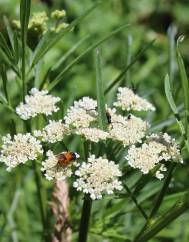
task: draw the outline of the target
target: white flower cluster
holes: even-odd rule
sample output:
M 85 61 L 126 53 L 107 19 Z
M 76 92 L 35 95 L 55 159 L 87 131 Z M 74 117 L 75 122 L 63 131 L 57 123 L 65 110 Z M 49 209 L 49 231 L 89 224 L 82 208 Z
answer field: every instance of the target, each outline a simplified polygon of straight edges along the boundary
M 77 130 L 76 129 L 76 134 L 80 135 L 85 137 L 86 140 L 89 140 L 96 143 L 100 141 L 101 140 L 105 140 L 109 137 L 109 133 L 97 128 L 81 128 Z
M 63 140 L 65 136 L 69 134 L 69 131 L 62 122 L 62 120 L 56 121 L 50 120 L 48 125 L 45 126 L 42 131 L 39 130 L 35 130 L 34 132 L 34 136 L 39 138 L 44 142 L 55 143 Z
M 88 159 L 88 163 L 82 163 L 78 170 L 75 173 L 78 177 L 76 181 L 75 181 L 73 185 L 78 191 L 82 191 L 85 193 L 90 195 L 91 199 L 95 200 L 96 199 L 101 199 L 104 193 L 111 194 L 116 190 L 121 190 L 122 188 L 121 182 L 117 179 L 122 175 L 121 173 L 118 166 L 112 161 L 108 161 L 108 160 L 101 157 L 97 158 L 96 159 L 94 155 L 91 155 Z
M 124 117 L 115 113 L 115 110 L 108 109 L 109 114 L 110 112 L 111 118 L 111 125 L 109 125 L 109 130 L 110 138 L 114 139 L 112 140 L 117 140 L 123 143 L 123 146 L 126 147 L 126 146 L 134 144 L 138 142 L 141 143 L 143 137 L 145 136 L 147 128 L 148 128 L 148 123 L 144 121 L 140 118 L 130 114 L 128 117 Z
M 114 102 L 114 106 L 119 107 L 121 107 L 122 110 L 131 111 L 129 110 L 140 111 L 149 111 L 147 110 L 155 111 L 155 108 L 151 103 L 135 94 L 132 90 L 126 87 L 119 87 L 118 89 L 117 98 L 117 102 Z
M 52 179 L 59 180 L 63 180 L 67 178 L 65 177 L 69 177 L 73 174 L 72 170 L 73 166 L 77 166 L 78 165 L 76 161 L 71 162 L 69 165 L 65 166 L 63 166 L 59 164 L 59 160 L 58 156 L 54 154 L 50 149 L 46 154 L 47 155 L 47 159 L 43 162 L 42 163 L 42 167 L 41 169 L 44 173 L 45 171 L 45 177 L 49 180 L 54 180 Z M 79 156 L 80 155 L 76 154 L 76 158 L 79 158 Z
M 41 145 L 39 141 L 29 133 L 25 134 L 20 134 L 14 135 L 13 140 L 9 134 L 3 137 L 2 139 L 3 143 L 0 156 L 0 161 L 5 163 L 8 168 L 6 169 L 9 171 L 21 163 L 25 163 L 29 160 L 36 160 L 38 156 L 38 155 L 43 153 L 43 150 Z
M 29 118 L 35 117 L 39 114 L 51 115 L 53 112 L 57 112 L 59 109 L 56 105 L 56 103 L 60 101 L 60 98 L 58 97 L 54 97 L 51 95 L 47 93 L 49 92 L 45 90 L 39 91 L 38 89 L 34 88 L 32 90 L 31 88 L 30 95 L 25 96 L 25 103 L 21 103 L 16 109 L 17 114 L 24 120 L 31 119 Z
M 182 159 L 180 157 L 180 152 L 176 143 L 174 139 L 170 139 L 172 138 L 166 133 L 164 134 L 154 134 L 148 137 L 145 143 L 143 143 L 141 147 L 137 147 L 134 145 L 130 147 L 128 151 L 128 155 L 126 157 L 130 166 L 140 169 L 144 174 L 147 174 L 151 170 L 161 161 L 167 161 L 173 159 L 178 159 L 178 161 L 182 163 Z M 156 173 L 156 177 L 160 179 L 161 179 L 165 176 L 159 171 L 165 171 L 167 169 L 163 166 L 161 166 L 160 169 Z
M 94 100 L 88 97 L 83 97 L 81 100 L 77 101 L 75 101 L 73 106 L 72 106 L 68 109 L 67 114 L 64 119 L 65 123 L 68 127 L 77 128 L 75 129 L 81 128 L 85 128 L 89 127 L 90 123 L 96 120 L 97 113 L 96 110 L 97 106 L 97 102 Z

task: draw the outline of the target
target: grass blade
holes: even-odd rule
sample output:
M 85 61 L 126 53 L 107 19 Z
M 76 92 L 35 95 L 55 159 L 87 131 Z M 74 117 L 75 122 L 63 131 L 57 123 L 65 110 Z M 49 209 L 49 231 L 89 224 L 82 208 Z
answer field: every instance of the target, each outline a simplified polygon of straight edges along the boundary
M 125 28 L 129 26 L 128 24 L 124 24 L 101 39 L 89 47 L 80 55 L 76 58 L 67 66 L 63 69 L 50 85 L 48 89 L 51 90 L 62 80 L 64 74 L 69 70 L 82 58 L 91 51 L 93 50 L 100 45 L 109 39 L 116 34 L 121 31 Z
M 103 86 L 101 66 L 101 55 L 99 49 L 97 49 L 96 52 L 95 61 L 96 59 L 96 85 L 97 99 L 99 118 L 99 124 L 101 129 L 106 130 L 107 128 L 107 122 L 105 106 L 104 90 Z
M 189 209 L 189 199 L 188 201 L 189 192 L 186 193 L 177 203 L 164 214 L 158 219 L 153 223 L 149 223 L 149 226 L 140 237 L 135 239 L 134 242 L 146 242 L 156 235 L 157 233 L 163 229 L 170 223 L 173 221 L 182 214 L 188 209 Z
M 177 117 L 178 115 L 178 111 L 175 103 L 173 98 L 170 84 L 169 75 L 166 75 L 164 84 L 165 88 L 165 93 L 170 106 L 173 112 Z
M 171 89 L 170 84 L 169 77 L 167 74 L 165 78 L 165 84 L 164 82 L 165 88 L 165 93 L 170 106 L 173 112 L 180 129 L 182 135 L 186 145 L 188 151 L 189 153 L 189 143 L 187 138 L 187 134 L 184 126 L 181 119 L 177 108 L 173 98 Z
M 3 82 L 3 88 L 7 103 L 9 104 L 9 97 L 7 88 L 7 84 L 8 80 L 7 82 L 7 76 L 6 69 L 5 65 L 2 65 L 1 70 L 1 75 Z
M 155 41 L 156 40 L 153 40 L 149 43 L 136 54 L 135 58 L 133 58 L 133 59 L 129 65 L 125 67 L 117 77 L 112 82 L 107 88 L 105 91 L 105 94 L 108 94 L 111 89 L 123 79 L 121 78 L 124 78 L 126 73 L 141 56 L 144 52 L 152 46 Z
M 99 5 L 99 2 L 98 2 L 95 4 L 84 13 L 75 20 L 65 29 L 56 34 L 53 32 L 48 32 L 42 39 L 38 45 L 34 53 L 32 60 L 31 68 L 33 68 L 34 65 L 38 63 L 38 62 L 53 46 L 74 27 L 77 25 L 88 15 Z
M 186 71 L 182 57 L 180 53 L 179 47 L 180 39 L 180 37 L 177 42 L 176 55 L 177 53 L 177 61 L 179 69 L 180 76 L 181 80 L 183 95 L 184 100 L 185 116 L 185 131 L 187 135 L 188 131 L 187 133 L 188 128 L 188 124 L 189 110 L 189 85 L 186 73 Z
M 173 81 L 175 73 L 175 66 L 176 68 L 175 61 L 175 37 L 177 33 L 177 29 L 176 26 L 172 25 L 168 28 L 167 35 L 168 33 L 169 45 L 169 73 L 170 83 L 173 84 Z
M 88 35 L 84 37 L 80 40 L 70 49 L 65 53 L 57 63 L 52 69 L 52 71 L 55 71 L 61 67 L 64 62 L 65 64 L 65 62 L 68 58 L 69 57 L 75 52 L 75 50 L 87 40 L 92 36 Z
M 26 50 L 27 36 L 28 22 L 29 24 L 30 10 L 31 0 L 21 0 L 20 5 L 20 17 L 21 29 L 21 33 L 22 51 L 22 86 L 22 97 L 24 101 L 26 90 L 25 86 L 26 78 L 25 68 L 26 62 Z

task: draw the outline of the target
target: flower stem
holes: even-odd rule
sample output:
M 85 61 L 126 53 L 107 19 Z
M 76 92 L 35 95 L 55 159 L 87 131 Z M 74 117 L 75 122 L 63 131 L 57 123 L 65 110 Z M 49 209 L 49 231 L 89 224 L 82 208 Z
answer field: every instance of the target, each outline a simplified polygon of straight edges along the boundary
M 154 218 L 158 211 L 162 203 L 164 197 L 166 193 L 172 177 L 172 173 L 173 173 L 175 166 L 176 168 L 176 163 L 172 163 L 169 168 L 168 173 L 166 177 L 163 185 L 161 190 L 160 191 L 153 207 L 147 221 L 138 234 L 135 239 L 135 241 L 138 241 L 143 234 L 149 226 L 152 219 Z
M 175 168 L 176 164 L 177 163 L 172 163 L 169 168 L 168 171 L 168 173 L 165 180 L 161 190 L 159 194 L 158 195 L 157 199 L 156 199 L 154 207 L 153 207 L 149 217 L 150 218 L 154 217 L 158 211 L 160 207 L 164 197 L 166 193 L 172 177 L 172 174 Z
M 85 196 L 84 199 L 83 205 L 81 218 L 80 222 L 79 237 L 78 242 L 87 242 L 87 240 L 89 225 L 90 217 L 92 205 L 92 201 L 89 197 Z
M 134 203 L 135 203 L 136 206 L 141 213 L 143 217 L 144 217 L 147 221 L 148 217 L 146 213 L 138 202 L 136 198 L 132 192 L 126 184 L 124 183 L 123 185 L 126 190 Z
M 36 187 L 37 191 L 37 195 L 39 204 L 40 211 L 42 224 L 43 228 L 43 233 L 44 241 L 47 241 L 45 240 L 46 234 L 46 226 L 45 211 L 44 206 L 42 193 L 41 188 L 41 183 L 40 176 L 38 172 L 36 163 L 35 161 L 31 164 L 33 165 L 33 169 L 35 178 Z

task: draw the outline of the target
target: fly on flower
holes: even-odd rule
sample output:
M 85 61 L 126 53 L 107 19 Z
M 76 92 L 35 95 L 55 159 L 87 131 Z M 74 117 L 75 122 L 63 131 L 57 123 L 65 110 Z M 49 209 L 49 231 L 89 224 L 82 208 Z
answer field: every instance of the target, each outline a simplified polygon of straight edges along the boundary
M 57 155 L 58 163 L 58 165 L 62 166 L 60 167 L 65 167 L 72 163 L 74 161 L 79 157 L 77 153 L 71 152 L 67 151 L 69 152 L 64 152 L 60 154 Z

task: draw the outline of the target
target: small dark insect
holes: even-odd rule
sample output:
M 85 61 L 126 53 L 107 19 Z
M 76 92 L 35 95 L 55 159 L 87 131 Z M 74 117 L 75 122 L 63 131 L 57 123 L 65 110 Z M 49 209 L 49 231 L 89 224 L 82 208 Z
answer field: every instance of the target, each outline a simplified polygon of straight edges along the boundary
M 130 113 L 127 117 L 128 121 L 129 120 L 131 119 L 131 115 Z
M 107 111 L 106 110 L 106 115 L 108 124 L 111 124 L 112 122 L 110 113 Z
M 77 154 L 73 152 L 64 152 L 62 153 L 58 155 L 57 154 L 58 163 L 59 165 L 65 167 L 69 165 L 69 164 L 77 159 Z

